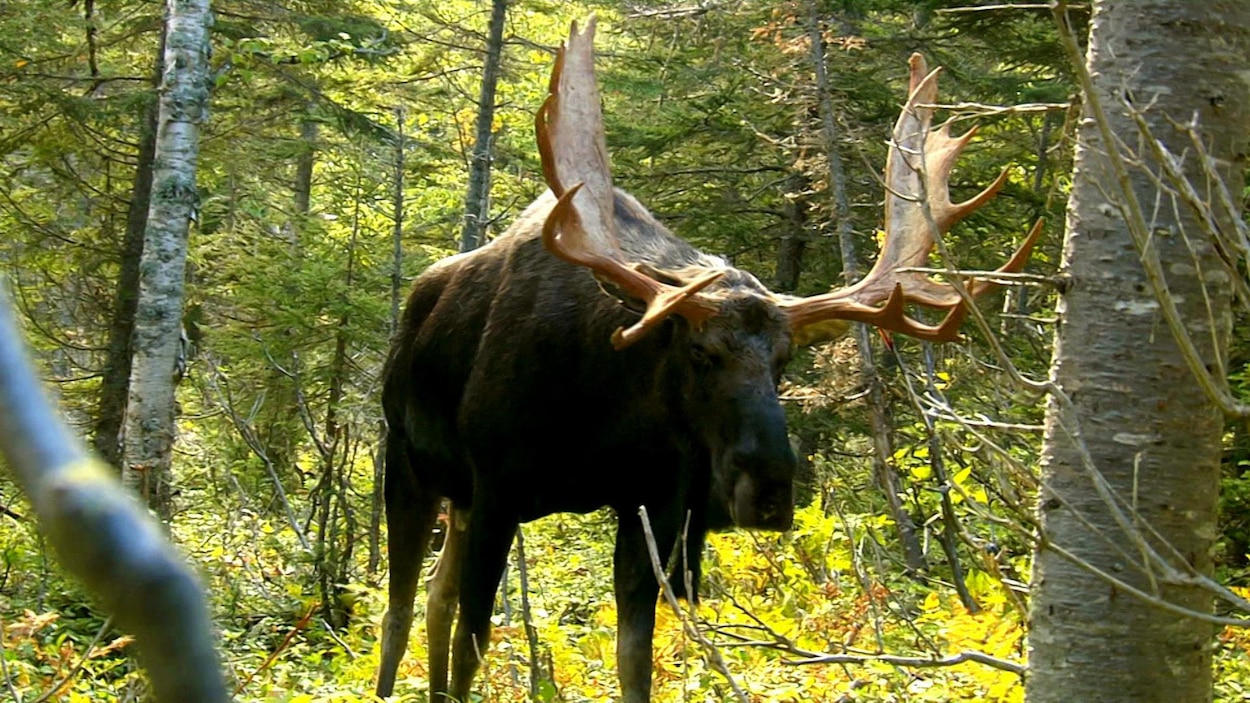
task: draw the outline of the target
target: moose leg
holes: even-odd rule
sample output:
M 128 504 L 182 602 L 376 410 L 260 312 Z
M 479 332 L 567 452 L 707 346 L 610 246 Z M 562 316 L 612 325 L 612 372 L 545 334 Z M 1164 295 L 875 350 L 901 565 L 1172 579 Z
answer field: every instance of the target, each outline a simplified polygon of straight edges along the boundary
M 620 512 L 614 560 L 614 581 L 618 615 L 617 661 L 624 703 L 648 703 L 650 699 L 652 660 L 652 639 L 654 630 L 656 600 L 659 589 L 658 582 L 652 566 L 641 520 L 638 515 Z M 666 560 L 676 541 L 679 527 L 670 514 L 676 512 L 662 510 L 652 513 L 651 528 L 661 560 Z
M 473 678 L 488 647 L 494 601 L 518 523 L 506 510 L 497 504 L 475 495 L 464 547 L 467 558 L 461 567 L 459 613 L 453 644 L 452 698 L 457 701 L 468 701 Z
M 429 661 L 430 702 L 439 703 L 444 699 L 447 688 L 451 628 L 458 601 L 465 540 L 468 523 L 468 513 L 449 502 L 448 517 L 448 531 L 433 574 L 427 586 L 428 591 L 426 619 Z
M 440 497 L 432 492 L 421 488 L 408 465 L 403 439 L 388 439 L 386 454 L 385 501 L 388 532 L 389 578 L 388 608 L 383 620 L 381 654 L 376 693 L 381 698 L 391 695 L 399 663 L 406 651 L 413 615 L 414 600 L 422 563 L 437 513 Z

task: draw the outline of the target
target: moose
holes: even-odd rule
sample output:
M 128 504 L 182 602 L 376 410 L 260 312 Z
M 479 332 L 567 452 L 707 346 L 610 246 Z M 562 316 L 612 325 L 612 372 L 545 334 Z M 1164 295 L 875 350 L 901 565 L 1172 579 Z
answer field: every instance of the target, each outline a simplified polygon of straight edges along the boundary
M 384 369 L 383 403 L 386 420 L 384 496 L 389 538 L 390 580 L 376 693 L 389 697 L 407 644 L 421 567 L 443 499 L 448 499 L 450 525 L 427 591 L 430 700 L 466 700 L 489 640 L 493 602 L 518 524 L 559 512 L 587 512 L 609 505 L 618 515 L 614 560 L 614 589 L 618 612 L 617 664 L 624 702 L 650 701 L 653 629 L 659 584 L 650 564 L 640 506 L 646 507 L 655 544 L 662 555 L 687 540 L 670 571 L 677 592 L 696 598 L 701 552 L 708 532 L 736 527 L 786 531 L 792 524 L 795 467 L 777 387 L 795 346 L 828 341 L 855 321 L 939 343 L 956 339 L 970 299 L 991 287 L 991 281 L 969 280 L 962 292 L 908 268 L 925 266 L 936 236 L 996 195 L 1008 172 L 966 203 L 951 204 L 947 183 L 952 166 L 972 132 L 953 138 L 946 126 L 930 131 L 937 77 L 917 54 L 910 61 L 910 95 L 893 132 L 886 172 L 886 242 L 871 273 L 854 285 L 805 299 L 773 293 L 752 275 L 675 237 L 633 197 L 613 186 L 593 65 L 594 17 L 579 31 L 576 22 L 556 57 L 548 94 L 536 117 L 537 141 L 548 191 L 525 210 L 508 230 L 485 247 L 434 263 L 414 284 Z M 909 302 L 946 312 L 939 325 L 925 324 L 906 313 Z M 1040 231 L 1036 226 L 1001 271 L 1019 271 Z

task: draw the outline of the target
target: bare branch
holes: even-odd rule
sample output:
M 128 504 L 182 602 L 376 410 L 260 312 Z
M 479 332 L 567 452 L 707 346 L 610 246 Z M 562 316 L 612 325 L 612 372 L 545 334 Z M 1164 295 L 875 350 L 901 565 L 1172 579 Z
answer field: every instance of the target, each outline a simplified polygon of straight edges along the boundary
M 734 679 L 715 645 L 709 642 L 689 619 L 681 608 L 666 575 L 660 558 L 646 507 L 640 505 L 639 512 L 653 570 L 666 601 L 682 623 L 683 631 L 692 639 L 699 643 L 706 653 L 708 662 L 714 670 L 723 676 L 734 692 L 736 699 L 742 703 L 748 703 L 749 699 Z
M 857 664 L 884 663 L 902 667 L 917 668 L 946 667 L 968 662 L 979 663 L 997 669 L 1021 675 L 1026 673 L 1028 666 L 975 651 L 967 651 L 939 658 L 913 657 L 880 654 L 872 655 L 846 654 L 819 654 L 801 659 L 783 661 L 790 665 L 827 664 Z

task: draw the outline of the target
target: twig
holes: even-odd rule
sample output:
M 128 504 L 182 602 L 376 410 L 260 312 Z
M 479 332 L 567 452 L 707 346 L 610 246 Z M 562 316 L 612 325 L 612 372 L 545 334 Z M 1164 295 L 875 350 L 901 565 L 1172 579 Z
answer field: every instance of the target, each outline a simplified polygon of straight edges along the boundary
M 1008 3 L 992 5 L 969 6 L 950 8 L 942 8 L 935 11 L 939 13 L 952 14 L 1004 10 L 1037 9 L 1050 9 L 1052 3 L 1022 3 L 1018 4 Z
M 948 480 L 942 456 L 942 445 L 934 424 L 934 417 L 924 412 L 908 375 L 904 374 L 905 382 L 916 409 L 920 412 L 929 442 L 929 460 L 933 477 L 938 487 L 943 525 L 941 543 L 950 565 L 952 578 L 961 601 L 970 612 L 976 613 L 982 610 L 967 586 L 957 548 L 957 531 L 962 531 L 950 495 L 950 489 L 954 482 Z M 924 349 L 926 391 L 935 397 L 938 393 L 935 378 L 934 358 L 931 344 L 925 342 Z
M 7 658 L 4 654 L 7 644 L 3 619 L 4 618 L 0 617 L 0 674 L 3 675 L 5 684 L 12 698 L 15 703 L 23 703 L 22 697 L 14 685 L 9 671 L 7 665 Z
M 1059 287 L 1061 283 L 1056 277 L 1022 272 L 1007 272 L 961 269 L 955 271 L 949 268 L 917 267 L 901 267 L 895 270 L 899 273 L 918 272 L 916 273 L 953 275 L 975 278 L 1005 285 L 1028 283 L 1055 288 Z
M 538 633 L 533 621 L 529 597 L 528 567 L 526 561 L 522 528 L 518 527 L 515 538 L 518 564 L 518 577 L 522 611 L 521 616 L 530 655 L 530 693 L 532 701 L 538 701 L 539 687 L 539 682 L 547 677 L 542 670 L 539 658 L 539 642 Z
M 281 480 L 274 465 L 252 427 L 244 419 L 240 417 L 235 409 L 228 382 L 211 358 L 205 356 L 208 367 L 207 381 L 214 390 L 240 436 L 265 467 L 291 528 L 305 552 L 311 552 L 312 548 L 299 524 L 287 496 Z
M 939 658 L 911 657 L 890 655 L 820 654 L 796 660 L 783 660 L 784 664 L 793 665 L 826 664 L 852 664 L 885 663 L 902 667 L 923 668 L 951 666 L 967 662 L 973 662 L 1019 675 L 1025 674 L 1029 668 L 1025 665 L 974 651 L 967 651 Z
M 355 660 L 359 657 L 350 647 L 335 631 L 328 621 L 322 618 L 321 622 L 325 630 L 329 637 L 342 647 L 351 660 Z
M 278 656 L 287 649 L 296 634 L 305 628 L 319 608 L 321 603 L 314 603 L 287 634 L 275 650 L 268 656 L 264 662 L 236 687 L 233 695 L 238 696 L 250 683 L 256 676 L 271 666 Z
M 881 662 L 903 667 L 922 668 L 950 666 L 966 662 L 973 662 L 1021 675 L 1027 671 L 1028 666 L 976 651 L 966 651 L 950 655 L 928 657 L 862 653 L 843 653 L 839 654 L 816 652 L 800 648 L 789 639 L 774 630 L 730 597 L 735 606 L 758 624 L 754 626 L 733 626 L 760 630 L 768 634 L 769 640 L 749 639 L 730 631 L 723 631 L 725 635 L 740 640 L 726 646 L 741 647 L 754 647 L 772 649 L 799 657 L 798 659 L 782 660 L 786 664 L 795 666 L 817 664 L 865 664 Z
M 90 659 L 93 651 L 104 635 L 112 627 L 113 619 L 110 615 L 104 622 L 92 641 L 88 644 L 82 656 L 73 668 L 69 670 L 60 681 L 51 686 L 43 695 L 36 699 L 31 703 L 44 703 L 59 693 L 60 689 L 68 684 L 82 669 Z
M 917 107 L 929 109 L 943 109 L 954 112 L 971 113 L 950 118 L 954 120 L 969 119 L 973 117 L 1065 111 L 1071 108 L 1071 103 L 1064 102 L 1058 103 L 1023 103 L 1015 105 L 1003 106 L 964 101 L 964 102 L 946 104 L 942 103 L 917 103 Z
M 734 692 L 736 699 L 741 703 L 749 703 L 747 696 L 737 684 L 715 645 L 709 642 L 687 617 L 680 605 L 665 574 L 665 570 L 660 558 L 646 507 L 640 505 L 639 512 L 653 570 L 666 601 L 681 622 L 684 632 L 702 646 L 707 655 L 707 660 L 713 669 L 723 676 Z

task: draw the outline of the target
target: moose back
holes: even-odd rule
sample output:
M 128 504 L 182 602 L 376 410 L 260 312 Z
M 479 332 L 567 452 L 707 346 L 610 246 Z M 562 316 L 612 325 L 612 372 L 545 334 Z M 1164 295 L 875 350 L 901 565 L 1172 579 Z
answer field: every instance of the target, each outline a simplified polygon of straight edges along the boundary
M 658 583 L 650 565 L 639 508 L 645 505 L 659 552 L 668 555 L 684 532 L 690 561 L 678 561 L 674 574 L 696 585 L 706 532 L 731 527 L 784 530 L 791 526 L 794 464 L 777 388 L 794 346 L 828 340 L 854 320 L 937 342 L 954 339 L 966 309 L 964 298 L 952 287 L 897 269 L 926 265 L 935 226 L 942 232 L 995 194 L 1003 177 L 969 202 L 951 205 L 945 181 L 967 137 L 930 129 L 937 73 L 927 74 L 919 54 L 911 60 L 911 95 L 896 126 L 887 169 L 886 245 L 870 275 L 852 287 L 805 299 L 774 294 L 750 274 L 695 249 L 668 231 L 632 196 L 613 188 L 593 67 L 593 17 L 581 33 L 575 25 L 555 62 L 548 98 L 538 113 L 536 133 L 549 192 L 532 204 L 504 234 L 483 248 L 438 262 L 420 276 L 413 287 L 385 369 L 383 404 L 387 422 L 385 488 L 391 578 L 376 693 L 389 696 L 407 643 L 422 560 L 443 498 L 451 504 L 451 525 L 430 586 L 426 612 L 431 700 L 466 700 L 489 639 L 492 605 L 518 524 L 557 512 L 587 512 L 608 505 L 618 513 L 614 582 L 618 614 L 617 665 L 626 703 L 650 701 L 652 643 Z M 927 326 L 906 315 L 907 302 L 948 311 L 941 325 Z M 1003 270 L 1019 270 L 1038 231 L 1037 227 Z M 964 292 L 977 295 L 990 284 L 970 280 Z

